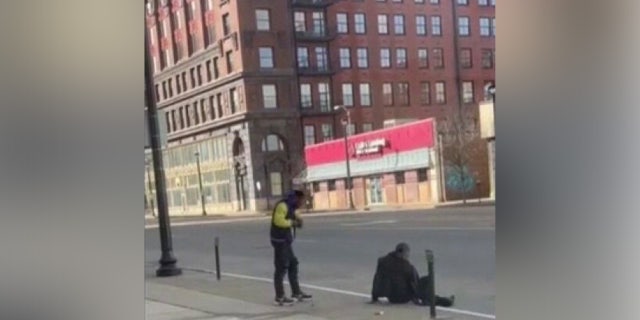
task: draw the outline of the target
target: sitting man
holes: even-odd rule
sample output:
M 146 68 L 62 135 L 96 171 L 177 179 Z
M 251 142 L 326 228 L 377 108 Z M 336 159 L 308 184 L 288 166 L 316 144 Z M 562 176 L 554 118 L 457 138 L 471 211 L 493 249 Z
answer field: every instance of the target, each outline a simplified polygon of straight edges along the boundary
M 405 303 L 412 301 L 416 304 L 427 305 L 429 300 L 427 293 L 428 276 L 420 278 L 416 269 L 409 261 L 409 246 L 405 243 L 399 243 L 394 251 L 378 259 L 376 271 L 374 278 L 372 292 L 372 303 L 377 302 L 379 298 L 386 297 L 390 303 Z M 455 297 L 445 298 L 436 296 L 436 305 L 448 307 L 453 305 Z

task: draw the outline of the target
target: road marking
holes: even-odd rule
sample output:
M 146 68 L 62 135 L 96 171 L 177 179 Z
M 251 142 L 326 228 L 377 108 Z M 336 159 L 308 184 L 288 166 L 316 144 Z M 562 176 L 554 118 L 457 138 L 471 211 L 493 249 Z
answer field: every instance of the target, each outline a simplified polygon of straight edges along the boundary
M 413 213 L 426 210 L 431 210 L 437 208 L 407 208 L 405 209 L 394 209 L 387 211 L 379 211 L 375 210 L 363 211 L 343 211 L 319 213 L 308 213 L 302 212 L 302 217 L 306 219 L 308 218 L 323 217 L 346 216 L 360 216 L 370 214 L 386 214 L 409 213 Z M 177 222 L 170 223 L 172 227 L 215 224 L 220 224 L 238 222 L 258 221 L 267 220 L 271 218 L 270 216 L 266 216 L 262 217 L 254 217 L 240 218 L 242 217 L 235 218 L 212 220 L 201 220 Z M 154 229 L 158 228 L 158 224 L 145 225 L 145 229 Z
M 360 230 L 383 231 L 396 231 L 400 230 L 411 231 L 495 231 L 495 228 L 487 227 L 421 227 L 390 227 L 386 228 L 376 227 L 364 227 L 362 228 L 355 228 L 352 230 Z
M 354 223 L 342 223 L 341 226 L 364 226 L 371 225 L 388 224 L 392 224 L 397 222 L 397 220 L 377 220 L 375 221 L 364 222 Z
M 305 288 L 334 293 L 366 298 L 370 298 L 370 294 L 366 294 L 357 292 L 325 287 L 301 283 L 300 286 Z M 481 313 L 453 308 L 437 307 L 436 309 L 448 312 L 458 314 L 473 316 L 486 319 L 496 319 L 495 315 Z M 258 281 L 268 283 L 273 283 L 272 279 L 239 274 L 222 272 L 221 275 L 228 277 L 241 279 Z M 209 273 L 213 274 L 216 273 L 212 270 L 197 268 L 182 267 L 182 269 L 199 272 Z M 286 280 L 284 284 L 289 284 Z

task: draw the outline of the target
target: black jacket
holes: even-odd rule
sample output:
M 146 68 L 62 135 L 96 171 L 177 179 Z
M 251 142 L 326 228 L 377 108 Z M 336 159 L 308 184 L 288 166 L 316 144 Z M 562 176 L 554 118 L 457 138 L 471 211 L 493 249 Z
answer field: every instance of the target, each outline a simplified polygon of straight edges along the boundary
M 372 298 L 375 300 L 382 297 L 386 297 L 391 303 L 403 303 L 408 302 L 417 297 L 417 286 L 419 277 L 416 269 L 411 263 L 394 252 L 392 252 L 387 255 L 378 259 L 376 271 L 373 282 L 372 293 Z

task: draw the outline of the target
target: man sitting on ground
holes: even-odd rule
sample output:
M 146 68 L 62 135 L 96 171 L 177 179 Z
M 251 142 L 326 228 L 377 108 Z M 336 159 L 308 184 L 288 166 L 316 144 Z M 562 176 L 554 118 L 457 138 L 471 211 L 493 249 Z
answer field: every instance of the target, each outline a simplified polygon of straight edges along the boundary
M 416 268 L 409 261 L 410 247 L 405 243 L 401 243 L 396 246 L 396 249 L 385 256 L 378 259 L 376 271 L 374 278 L 372 292 L 372 302 L 375 303 L 380 298 L 386 297 L 390 303 L 405 303 L 412 301 L 417 304 L 423 305 L 427 305 L 429 300 L 425 284 L 427 284 L 429 279 L 428 276 L 420 278 Z M 455 297 L 445 298 L 436 296 L 436 305 L 448 307 L 453 305 Z

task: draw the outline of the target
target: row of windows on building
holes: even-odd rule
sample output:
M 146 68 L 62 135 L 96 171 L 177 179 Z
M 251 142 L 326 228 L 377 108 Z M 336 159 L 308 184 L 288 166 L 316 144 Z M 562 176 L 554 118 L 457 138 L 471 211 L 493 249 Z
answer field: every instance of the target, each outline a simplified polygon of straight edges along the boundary
M 341 95 L 342 105 L 351 106 L 357 105 L 365 107 L 369 107 L 374 105 L 373 96 L 372 92 L 379 88 L 372 88 L 370 83 L 360 83 L 355 85 L 352 83 L 343 83 L 341 86 Z M 408 82 L 400 82 L 394 83 L 388 82 L 384 82 L 379 89 L 382 94 L 382 106 L 408 106 L 412 105 L 411 90 L 411 84 Z M 419 100 L 419 105 L 427 105 L 436 104 L 443 105 L 447 103 L 447 83 L 444 81 L 422 81 L 418 83 L 420 93 Z M 314 107 L 314 96 L 312 84 L 306 83 L 301 83 L 300 90 L 301 108 L 305 109 Z M 328 90 L 328 83 L 319 83 L 317 86 L 317 95 L 319 99 L 321 111 L 329 111 L 331 104 L 331 96 Z M 475 85 L 474 81 L 462 81 L 462 103 L 473 103 L 477 100 L 475 92 Z M 357 96 L 360 101 L 355 101 Z M 485 85 L 492 81 L 487 81 Z M 358 93 L 354 92 L 358 88 Z
M 163 80 L 155 85 L 155 93 L 157 101 L 162 101 L 175 97 L 209 83 L 222 77 L 224 75 L 221 73 L 219 57 L 215 57 L 195 66 L 191 67 L 187 70 L 181 72 L 170 78 Z M 234 59 L 234 53 L 231 49 L 225 55 L 226 76 L 236 71 L 235 67 L 233 63 Z
M 428 182 L 428 171 L 425 167 L 420 169 L 416 170 L 417 176 L 417 182 L 419 183 Z M 404 185 L 406 182 L 405 175 L 405 171 L 401 171 L 397 172 L 394 172 L 395 184 L 398 185 Z M 326 180 L 327 186 L 327 191 L 334 191 L 338 188 L 336 187 L 338 179 Z M 314 193 L 320 192 L 320 182 L 313 182 L 311 187 Z M 341 179 L 346 187 L 347 179 Z
M 445 67 L 444 52 L 442 48 L 432 48 L 431 51 L 427 48 L 418 48 L 415 52 L 414 57 L 409 55 L 407 48 L 391 48 L 385 47 L 379 49 L 378 55 L 379 63 L 379 67 L 385 69 L 394 67 L 404 69 L 409 67 L 409 61 L 416 61 L 416 65 L 410 67 L 441 69 Z M 355 48 L 356 67 L 360 69 L 366 69 L 370 67 L 370 59 L 369 48 Z M 352 48 L 345 48 L 343 47 L 338 49 L 339 53 L 339 67 L 342 69 L 348 69 L 353 67 Z M 461 67 L 466 69 L 473 68 L 473 52 L 471 48 L 461 48 L 459 57 Z M 494 65 L 494 49 L 481 49 L 481 66 L 485 69 L 491 69 Z M 298 64 L 304 66 L 308 66 L 309 61 L 308 50 L 305 48 L 298 48 Z M 316 48 L 316 58 L 318 63 L 326 58 L 318 55 L 323 51 Z
M 199 1 L 190 1 L 185 10 L 183 4 L 179 3 L 172 7 L 169 18 L 165 18 L 157 22 L 161 25 L 158 31 L 156 25 L 150 27 L 150 42 L 153 47 L 159 43 L 168 41 L 168 39 L 172 39 L 173 46 L 166 45 L 161 49 L 161 53 L 159 57 L 154 56 L 154 70 L 156 73 L 177 63 L 186 59 L 196 53 L 215 44 L 217 37 L 214 19 L 210 18 L 214 9 L 213 0 L 203 0 Z M 223 36 L 228 36 L 231 32 L 230 15 L 227 13 L 222 16 Z M 180 32 L 186 29 L 187 41 L 184 42 Z M 204 33 L 200 37 L 200 29 Z M 150 15 L 155 12 L 149 12 Z
M 391 35 L 402 36 L 407 34 L 407 23 L 405 14 L 396 14 L 392 15 L 384 14 L 377 14 L 377 18 L 376 22 L 378 35 Z M 348 34 L 352 31 L 355 34 L 363 35 L 367 34 L 367 19 L 365 13 L 353 13 L 353 23 L 350 22 L 348 13 L 336 13 L 336 30 L 338 34 Z M 429 34 L 433 36 L 442 36 L 443 32 L 442 18 L 438 15 L 429 16 L 425 15 L 415 15 L 414 20 L 415 34 L 419 36 L 426 36 Z M 478 24 L 479 35 L 483 37 L 495 37 L 495 17 L 479 17 Z M 464 37 L 471 36 L 471 18 L 467 16 L 458 17 L 458 35 Z M 304 19 L 305 15 L 302 13 L 296 18 L 296 31 L 304 33 L 307 29 Z M 314 15 L 314 22 L 312 27 L 313 33 L 325 34 L 326 32 L 324 23 L 317 22 Z
M 235 87 L 226 92 L 221 92 L 172 109 L 165 112 L 166 127 L 169 133 L 185 130 L 195 126 L 213 121 L 237 113 L 240 109 L 239 93 Z M 362 83 L 355 85 L 351 83 L 343 83 L 341 86 L 342 104 L 348 107 L 356 105 L 364 107 L 370 107 L 374 104 L 371 83 Z M 411 106 L 410 82 L 401 82 L 395 83 L 385 82 L 381 84 L 382 100 L 382 106 Z M 420 91 L 419 104 L 424 105 L 438 104 L 442 105 L 447 103 L 446 82 L 442 81 L 431 82 L 422 80 L 419 84 Z M 262 108 L 267 109 L 278 109 L 279 103 L 277 84 L 262 84 L 260 92 L 262 97 Z M 331 110 L 331 95 L 328 83 L 317 83 L 317 95 L 320 109 L 327 112 Z M 300 100 L 301 108 L 305 109 L 314 107 L 313 89 L 311 84 L 303 82 L 300 86 Z M 473 103 L 476 99 L 473 81 L 462 81 L 462 103 Z
M 240 95 L 237 88 L 232 88 L 229 90 L 212 94 L 206 98 L 201 98 L 184 105 L 172 108 L 172 109 L 165 111 L 165 117 L 167 132 L 172 133 L 187 129 L 238 113 L 242 109 Z M 275 91 L 275 85 L 273 87 Z
M 444 52 L 443 48 L 432 48 L 430 53 L 428 48 L 418 48 L 415 53 L 414 57 L 409 56 L 407 48 L 392 48 L 384 47 L 379 49 L 378 55 L 379 63 L 379 67 L 385 69 L 394 67 L 404 69 L 409 67 L 409 61 L 417 61 L 417 68 L 430 68 L 441 69 L 445 67 Z M 313 48 L 315 66 L 314 64 L 312 67 L 310 51 L 308 47 L 297 47 L 297 64 L 299 69 L 303 71 L 307 69 L 322 71 L 330 70 L 328 55 L 326 47 L 317 47 Z M 370 59 L 369 48 L 363 47 L 355 48 L 355 66 L 360 69 L 366 69 L 370 67 Z M 354 66 L 353 61 L 352 48 L 338 47 L 339 59 L 339 67 L 342 69 L 349 69 Z M 261 47 L 259 50 L 261 68 L 273 68 L 273 49 L 269 47 Z M 460 67 L 467 69 L 473 68 L 473 50 L 470 48 L 461 48 L 459 53 Z M 481 66 L 485 69 L 490 69 L 494 67 L 494 49 L 480 49 Z

